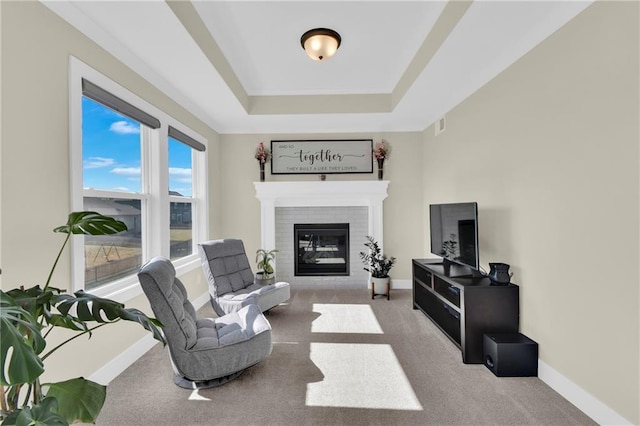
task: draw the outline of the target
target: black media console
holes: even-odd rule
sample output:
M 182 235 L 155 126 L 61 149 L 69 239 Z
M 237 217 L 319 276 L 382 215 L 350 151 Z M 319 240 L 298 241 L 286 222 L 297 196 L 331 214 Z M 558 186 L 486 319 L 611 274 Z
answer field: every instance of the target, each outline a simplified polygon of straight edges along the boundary
M 466 267 L 451 265 L 449 273 L 445 274 L 441 259 L 413 259 L 413 308 L 421 310 L 429 318 L 461 349 L 463 362 L 471 364 L 483 363 L 483 333 L 517 333 L 519 326 L 519 287 L 513 284 L 505 285 L 492 285 L 490 279 L 484 276 L 473 276 Z

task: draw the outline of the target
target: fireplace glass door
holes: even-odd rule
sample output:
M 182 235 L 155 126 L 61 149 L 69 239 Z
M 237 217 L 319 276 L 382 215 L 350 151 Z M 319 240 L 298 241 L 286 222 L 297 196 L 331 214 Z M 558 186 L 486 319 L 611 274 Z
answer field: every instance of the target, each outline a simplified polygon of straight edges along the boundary
M 294 268 L 295 276 L 320 276 L 349 275 L 349 223 L 344 224 L 294 224 L 294 239 L 296 258 Z

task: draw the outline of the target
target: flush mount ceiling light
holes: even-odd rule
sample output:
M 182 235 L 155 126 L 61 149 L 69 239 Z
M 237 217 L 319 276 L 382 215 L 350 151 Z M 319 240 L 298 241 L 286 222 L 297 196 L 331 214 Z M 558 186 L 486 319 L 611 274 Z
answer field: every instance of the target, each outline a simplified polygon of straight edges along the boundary
M 334 30 L 323 28 L 317 28 L 308 31 L 303 34 L 300 41 L 303 48 L 311 59 L 318 61 L 321 61 L 329 58 L 335 54 L 341 43 L 341 36 Z

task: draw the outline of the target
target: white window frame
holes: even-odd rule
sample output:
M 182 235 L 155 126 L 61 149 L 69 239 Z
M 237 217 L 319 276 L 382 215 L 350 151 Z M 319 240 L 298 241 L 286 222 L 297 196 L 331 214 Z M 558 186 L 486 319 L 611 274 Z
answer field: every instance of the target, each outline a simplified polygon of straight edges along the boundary
M 192 254 L 172 261 L 177 267 L 188 261 L 191 257 L 195 256 L 199 259 L 197 248 L 197 241 L 204 241 L 208 233 L 207 222 L 202 220 L 196 220 L 196 218 L 208 218 L 207 185 L 206 151 L 202 152 L 190 147 L 192 154 L 192 193 L 191 197 L 184 197 L 168 195 L 169 186 L 168 177 L 169 168 L 168 159 L 168 129 L 164 134 L 166 143 L 164 150 L 166 157 L 166 175 L 167 179 L 164 191 L 167 195 L 166 207 L 167 215 L 167 223 L 170 224 L 170 203 L 175 202 L 190 203 L 192 207 Z M 205 140 L 200 136 L 193 136 L 197 135 L 191 131 L 186 131 L 184 126 L 171 118 L 166 118 L 166 124 L 179 130 L 198 141 Z M 169 258 L 170 226 L 166 227 L 167 236 L 166 240 L 167 244 L 166 253 Z M 177 142 L 185 143 L 181 141 L 174 138 Z
M 71 55 L 69 68 L 70 148 L 71 211 L 83 211 L 83 196 L 89 196 L 140 199 L 142 206 L 142 264 L 155 256 L 169 257 L 170 221 L 169 171 L 168 164 L 168 126 L 174 127 L 207 147 L 207 140 L 158 108 L 149 103 Z M 142 138 L 150 141 L 143 145 L 141 153 L 142 194 L 123 193 L 115 191 L 87 190 L 83 189 L 82 132 L 82 81 L 83 77 L 114 95 L 160 120 L 162 126 L 156 130 L 141 125 Z M 192 254 L 178 259 L 173 262 L 179 275 L 201 267 L 197 249 L 197 241 L 204 241 L 208 234 L 208 200 L 206 152 L 192 150 L 192 163 L 193 193 L 189 200 L 192 204 L 192 224 L 193 246 Z M 142 293 L 137 277 L 133 274 L 88 291 L 93 294 L 124 302 Z M 71 275 L 73 292 L 84 288 L 85 277 L 84 236 L 73 236 L 71 243 Z

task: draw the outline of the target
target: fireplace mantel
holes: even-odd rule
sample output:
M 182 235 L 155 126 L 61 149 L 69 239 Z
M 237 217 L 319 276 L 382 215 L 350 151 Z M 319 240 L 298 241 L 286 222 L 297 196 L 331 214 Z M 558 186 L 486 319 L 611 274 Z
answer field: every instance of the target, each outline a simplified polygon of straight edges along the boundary
M 257 197 L 261 204 L 261 247 L 267 249 L 275 249 L 275 207 L 320 207 L 343 206 L 368 206 L 368 227 L 369 235 L 373 236 L 382 247 L 383 243 L 383 201 L 387 196 L 389 181 L 371 180 L 369 181 L 314 181 L 278 182 L 254 182 Z

